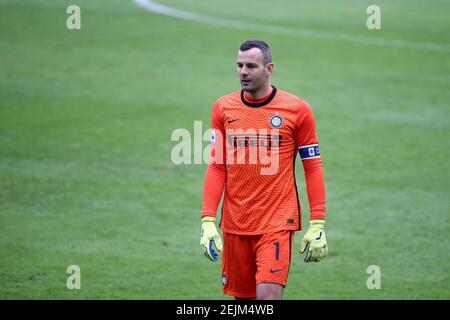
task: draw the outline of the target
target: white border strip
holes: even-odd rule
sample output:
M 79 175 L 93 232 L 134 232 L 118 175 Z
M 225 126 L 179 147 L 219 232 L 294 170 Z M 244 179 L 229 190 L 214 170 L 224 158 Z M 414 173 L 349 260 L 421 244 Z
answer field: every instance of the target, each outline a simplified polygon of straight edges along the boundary
M 319 156 L 315 156 L 311 157 L 301 158 L 302 162 L 303 161 L 311 159 L 316 159 L 321 157 Z
M 145 10 L 180 19 L 216 26 L 240 29 L 291 35 L 310 38 L 314 38 L 326 40 L 337 40 L 363 44 L 384 46 L 408 49 L 428 50 L 432 51 L 449 52 L 450 48 L 445 45 L 436 43 L 416 42 L 401 40 L 379 38 L 375 38 L 364 36 L 348 34 L 321 31 L 306 29 L 297 29 L 285 27 L 281 27 L 251 23 L 227 19 L 208 16 L 181 10 L 162 5 L 152 0 L 134 0 L 134 3 Z
M 315 147 L 317 146 L 318 148 L 318 144 L 310 144 L 312 145 L 299 146 L 298 149 L 304 148 Z

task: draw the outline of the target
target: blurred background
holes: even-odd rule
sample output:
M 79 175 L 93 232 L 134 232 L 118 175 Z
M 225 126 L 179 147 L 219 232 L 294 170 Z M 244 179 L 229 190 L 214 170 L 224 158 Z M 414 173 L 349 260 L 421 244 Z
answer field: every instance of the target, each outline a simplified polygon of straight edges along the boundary
M 167 0 L 149 1 L 118 0 L 102 1 L 0 0 L 0 299 L 232 299 L 222 294 L 220 262 L 211 264 L 200 250 L 199 241 L 203 183 L 206 165 L 176 165 L 171 162 L 172 131 L 182 127 L 193 133 L 193 121 L 203 121 L 203 130 L 209 129 L 212 103 L 219 97 L 240 88 L 234 64 L 239 45 L 247 39 L 262 39 L 271 46 L 275 65 L 273 85 L 308 100 L 315 114 L 327 187 L 327 236 L 330 255 L 319 264 L 305 264 L 297 249 L 304 231 L 296 233 L 292 264 L 285 293 L 285 299 L 449 299 L 450 227 L 449 211 L 450 101 L 450 2 L 442 0 L 375 1 Z M 310 218 L 301 162 L 297 161 L 296 173 L 305 226 Z M 369 30 L 366 25 L 368 5 L 377 4 L 381 10 L 381 30 Z M 81 290 L 69 290 L 66 285 L 68 265 L 79 265 L 81 272 Z M 81 9 L 81 30 L 67 29 L 67 6 L 74 4 Z M 377 264 L 381 271 L 381 289 L 368 290 L 368 266 Z M 174 17 L 149 10 L 155 3 L 165 6 Z M 192 20 L 180 19 L 180 11 Z

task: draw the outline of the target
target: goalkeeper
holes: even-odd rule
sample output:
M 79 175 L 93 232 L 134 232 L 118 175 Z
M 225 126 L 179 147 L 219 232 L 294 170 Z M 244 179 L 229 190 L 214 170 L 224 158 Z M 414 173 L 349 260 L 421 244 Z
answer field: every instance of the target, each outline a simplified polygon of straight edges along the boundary
M 217 99 L 212 110 L 211 157 L 206 171 L 201 219 L 201 248 L 208 259 L 216 261 L 222 251 L 222 284 L 224 293 L 239 299 L 282 299 L 289 272 L 295 231 L 302 229 L 301 208 L 294 175 L 295 161 L 298 153 L 302 162 L 310 208 L 310 225 L 300 244 L 300 253 L 304 255 L 304 262 L 318 262 L 326 256 L 328 251 L 325 234 L 325 189 L 324 176 L 313 113 L 307 102 L 292 94 L 278 89 L 270 83 L 274 67 L 270 49 L 264 41 L 248 40 L 240 46 L 237 58 L 237 69 L 242 89 Z M 223 193 L 224 197 L 220 225 L 223 232 L 223 243 L 217 229 L 216 212 Z

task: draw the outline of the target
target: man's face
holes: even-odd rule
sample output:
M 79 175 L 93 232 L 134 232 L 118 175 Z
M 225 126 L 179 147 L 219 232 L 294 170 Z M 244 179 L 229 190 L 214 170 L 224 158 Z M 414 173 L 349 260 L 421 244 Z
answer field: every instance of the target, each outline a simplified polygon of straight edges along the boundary
M 245 51 L 239 51 L 237 58 L 237 71 L 240 78 L 241 86 L 244 91 L 255 93 L 261 88 L 269 81 L 272 71 L 273 67 L 273 63 L 269 63 L 266 67 L 263 62 L 263 56 L 262 51 L 258 48 L 252 48 Z

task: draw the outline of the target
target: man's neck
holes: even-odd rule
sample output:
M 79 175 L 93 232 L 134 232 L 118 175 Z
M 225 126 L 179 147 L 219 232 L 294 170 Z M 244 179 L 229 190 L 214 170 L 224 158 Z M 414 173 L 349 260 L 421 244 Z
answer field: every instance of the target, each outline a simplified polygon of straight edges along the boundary
M 250 99 L 253 100 L 258 100 L 263 98 L 267 96 L 271 93 L 273 89 L 270 83 L 268 83 L 268 85 L 263 88 L 262 88 L 256 92 L 251 92 L 245 91 L 245 96 Z

